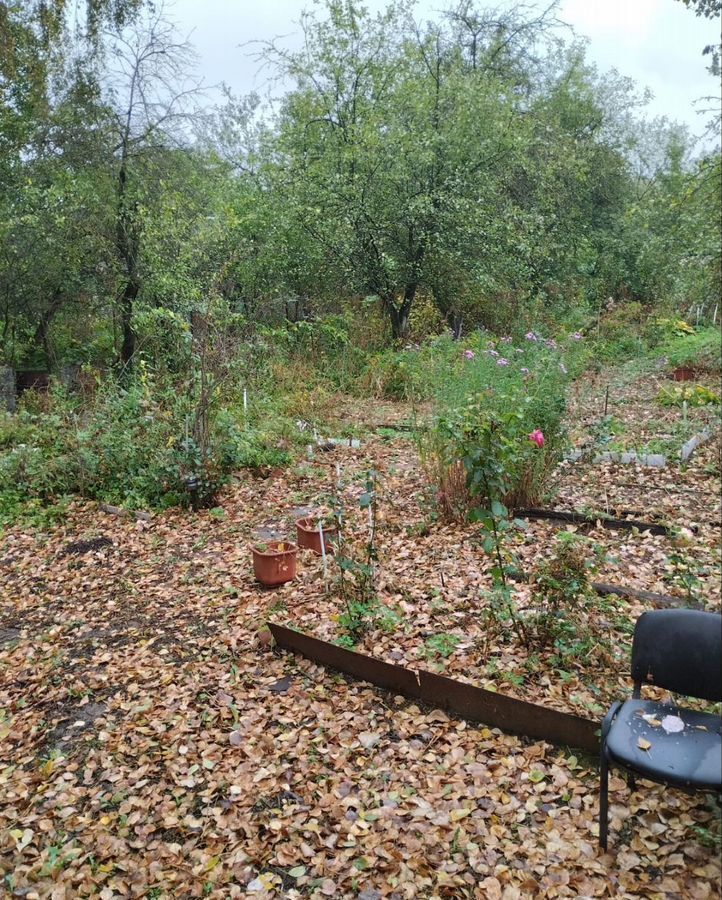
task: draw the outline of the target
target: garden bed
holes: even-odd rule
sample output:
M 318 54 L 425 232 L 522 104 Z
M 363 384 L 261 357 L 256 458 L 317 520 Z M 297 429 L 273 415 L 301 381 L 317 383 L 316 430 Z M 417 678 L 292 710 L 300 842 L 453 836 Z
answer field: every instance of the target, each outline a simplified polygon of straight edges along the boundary
M 616 776 L 611 783 L 611 853 L 596 850 L 596 762 L 583 754 L 516 737 L 347 680 L 303 659 L 269 650 L 264 624 L 269 618 L 333 641 L 344 635 L 343 606 L 332 583 L 338 572 L 308 550 L 299 554 L 299 580 L 270 591 L 254 584 L 248 547 L 259 526 L 292 538 L 298 510 L 327 507 L 337 493 L 346 510 L 345 535 L 361 553 L 368 531 L 368 510 L 359 506 L 371 468 L 378 473 L 376 595 L 387 616 L 375 616 L 356 646 L 366 654 L 409 668 L 422 668 L 589 719 L 598 718 L 611 700 L 629 694 L 628 664 L 632 624 L 647 603 L 615 597 L 601 601 L 593 614 L 609 641 L 540 651 L 523 647 L 506 635 L 488 646 L 481 619 L 491 566 L 472 525 L 437 522 L 413 443 L 404 434 L 362 435 L 362 447 L 338 447 L 262 479 L 242 478 L 222 493 L 215 509 L 196 514 L 174 509 L 145 520 L 110 517 L 88 504 L 71 505 L 66 521 L 49 531 L 8 531 L 0 561 L 4 637 L 0 651 L 0 734 L 4 764 L 0 769 L 0 862 L 10 891 L 41 896 L 392 897 L 648 896 L 713 897 L 718 891 L 717 816 L 704 799 L 645 784 L 633 796 Z M 700 527 L 683 548 L 666 536 L 573 525 L 608 551 L 597 579 L 685 598 L 669 556 L 679 550 L 696 565 L 695 596 L 712 609 L 719 599 L 717 478 L 711 447 L 705 446 L 682 473 L 562 464 L 556 475 L 556 509 L 639 510 L 647 520 Z M 552 552 L 561 524 L 539 520 L 513 538 L 526 574 Z M 531 584 L 516 582 L 520 608 L 531 602 Z M 396 407 L 398 421 L 408 421 L 409 409 Z M 379 421 L 395 421 L 384 408 Z
M 574 449 L 593 456 L 603 453 L 636 453 L 641 456 L 664 455 L 671 465 L 679 463 L 682 447 L 696 435 L 706 430 L 715 431 L 720 428 L 720 401 L 694 405 L 694 390 L 698 386 L 719 398 L 719 376 L 700 373 L 693 384 L 678 385 L 671 381 L 666 371 L 648 364 L 629 363 L 616 370 L 586 375 L 575 384 L 570 413 L 575 423 L 571 431 L 571 439 Z M 690 401 L 684 408 L 681 401 L 674 404 L 676 392 L 690 391 Z

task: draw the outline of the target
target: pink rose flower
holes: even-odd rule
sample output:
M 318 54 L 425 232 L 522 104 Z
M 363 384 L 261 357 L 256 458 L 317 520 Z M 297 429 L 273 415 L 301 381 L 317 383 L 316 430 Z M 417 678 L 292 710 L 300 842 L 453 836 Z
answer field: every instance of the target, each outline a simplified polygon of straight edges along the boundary
M 476 357 L 473 351 L 469 349 L 465 349 L 463 356 L 468 360 L 472 360 Z
M 545 442 L 544 435 L 540 429 L 536 429 L 528 435 L 529 440 L 536 444 L 538 448 L 542 448 Z
M 508 359 L 504 358 L 505 357 L 500 357 L 497 361 L 497 365 L 502 366 L 507 366 L 509 363 Z
M 572 334 L 572 339 L 576 341 L 582 340 L 583 338 L 582 334 L 578 332 L 576 332 Z

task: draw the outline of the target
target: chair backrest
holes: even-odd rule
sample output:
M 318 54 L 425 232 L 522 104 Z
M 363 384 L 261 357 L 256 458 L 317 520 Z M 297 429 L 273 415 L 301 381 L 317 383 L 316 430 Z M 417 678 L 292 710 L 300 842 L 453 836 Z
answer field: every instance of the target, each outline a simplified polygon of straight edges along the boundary
M 632 677 L 635 683 L 652 684 L 683 695 L 704 699 L 714 702 L 722 700 L 722 614 L 688 609 L 665 609 L 646 612 L 640 616 L 635 627 L 632 652 Z

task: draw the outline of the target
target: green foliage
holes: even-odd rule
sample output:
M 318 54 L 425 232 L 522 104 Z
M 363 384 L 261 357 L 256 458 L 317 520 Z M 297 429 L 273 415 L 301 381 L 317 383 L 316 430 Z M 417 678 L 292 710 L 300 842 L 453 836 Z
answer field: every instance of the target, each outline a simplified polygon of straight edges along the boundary
M 16 514 L 31 520 L 40 508 L 73 494 L 134 508 L 155 508 L 190 502 L 185 480 L 192 476 L 197 479 L 199 503 L 208 505 L 232 471 L 239 468 L 282 465 L 289 461 L 289 452 L 276 448 L 273 433 L 245 426 L 237 411 L 220 407 L 211 418 L 208 446 L 204 453 L 193 435 L 194 406 L 188 393 L 179 392 L 175 383 L 161 379 L 141 368 L 137 377 L 121 386 L 109 379 L 102 384 L 90 407 L 82 407 L 79 400 L 54 389 L 46 409 L 39 406 L 32 393 L 26 394 L 16 416 L 5 416 L 0 434 L 0 501 L 5 525 Z
M 527 634 L 537 643 L 543 645 L 555 643 L 561 648 L 565 642 L 578 637 L 588 630 L 585 620 L 585 613 L 597 603 L 597 597 L 588 578 L 596 570 L 603 555 L 602 549 L 591 542 L 572 533 L 561 533 L 551 557 L 539 566 L 533 576 L 534 587 L 531 608 L 524 617 Z
M 448 473 L 461 461 L 467 473 L 467 485 L 472 501 L 487 509 L 494 500 L 510 506 L 529 505 L 541 496 L 548 475 L 561 456 L 565 438 L 563 419 L 566 407 L 565 393 L 570 368 L 574 370 L 580 341 L 572 335 L 562 346 L 553 340 L 542 340 L 538 334 L 531 331 L 515 345 L 511 338 L 492 340 L 488 334 L 477 333 L 462 346 L 442 338 L 434 342 L 435 357 L 426 361 L 420 352 L 421 361 L 414 374 L 414 383 L 434 396 L 438 413 L 432 436 L 421 442 L 427 455 L 441 462 L 433 467 L 437 473 Z M 543 436 L 543 446 L 537 446 L 529 437 L 538 430 Z
M 703 371 L 719 372 L 722 365 L 722 348 L 719 329 L 711 327 L 698 329 L 694 334 L 671 337 L 664 340 L 655 348 L 655 354 L 666 357 L 669 368 L 688 367 Z
M 698 407 L 710 404 L 720 405 L 720 395 L 703 385 L 683 383 L 661 388 L 656 398 L 657 402 L 664 406 L 682 406 L 686 403 L 689 407 Z
M 174 341 L 178 357 L 170 369 L 180 371 L 187 347 L 169 319 L 217 302 L 244 319 L 245 337 L 263 323 L 294 358 L 318 354 L 332 388 L 349 389 L 365 360 L 358 347 L 381 349 L 389 337 L 426 341 L 449 325 L 510 331 L 523 322 L 584 324 L 611 298 L 632 300 L 600 332 L 599 360 L 644 350 L 622 319 L 640 304 L 672 318 L 676 307 L 696 321 L 712 320 L 720 292 L 720 165 L 718 154 L 693 160 L 687 135 L 663 121 L 646 125 L 634 115 L 642 100 L 627 79 L 595 72 L 578 44 L 564 45 L 552 14 L 527 17 L 523 6 L 489 15 L 472 4 L 420 25 L 405 2 L 374 15 L 351 0 L 333 0 L 303 17 L 304 47 L 299 52 L 269 45 L 266 55 L 290 86 L 274 116 L 256 97 L 228 98 L 223 108 L 207 110 L 203 137 L 189 138 L 187 96 L 172 93 L 188 72 L 181 42 L 160 21 L 136 77 L 152 106 L 123 107 L 128 85 L 101 62 L 149 39 L 144 3 L 133 0 L 89 0 L 87 35 L 63 28 L 65 1 L 40 2 L 10 4 L 3 19 L 2 96 L 0 122 L 0 293 L 5 300 L 0 355 L 10 362 L 54 367 L 65 362 L 126 363 L 136 333 L 139 356 L 152 363 L 157 345 L 167 360 Z M 381 355 L 370 362 L 365 379 L 379 396 L 413 396 L 419 388 L 403 357 Z
M 594 449 L 603 452 L 612 449 L 619 439 L 626 432 L 626 426 L 622 421 L 613 416 L 608 414 L 592 424 L 589 429 L 593 444 Z
M 451 656 L 462 639 L 454 634 L 438 633 L 427 638 L 424 644 L 424 653 L 427 657 L 432 658 L 440 657 L 445 659 Z
M 700 590 L 702 586 L 702 582 L 699 576 L 700 568 L 698 561 L 690 554 L 678 548 L 667 556 L 669 570 L 665 577 L 665 581 L 673 587 L 678 589 L 683 595 L 689 607 L 699 605 L 701 598 Z

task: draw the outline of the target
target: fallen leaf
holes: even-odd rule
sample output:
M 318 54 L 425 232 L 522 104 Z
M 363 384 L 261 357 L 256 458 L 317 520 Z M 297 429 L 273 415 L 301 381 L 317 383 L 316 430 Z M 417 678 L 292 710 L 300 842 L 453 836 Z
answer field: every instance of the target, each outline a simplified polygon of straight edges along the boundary
M 368 750 L 374 747 L 380 740 L 380 736 L 381 735 L 367 732 L 359 734 L 359 741 L 364 748 Z
M 662 728 L 668 733 L 675 733 L 682 732 L 685 727 L 685 723 L 680 717 L 673 715 L 666 715 L 661 722 Z

